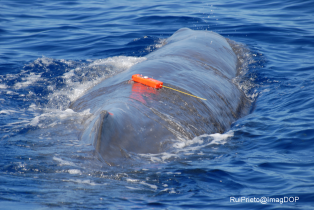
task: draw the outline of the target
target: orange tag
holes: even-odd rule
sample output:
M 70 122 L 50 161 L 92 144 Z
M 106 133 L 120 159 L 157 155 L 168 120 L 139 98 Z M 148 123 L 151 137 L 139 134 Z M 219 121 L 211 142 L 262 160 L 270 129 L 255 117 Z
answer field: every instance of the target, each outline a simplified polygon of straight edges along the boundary
M 134 74 L 136 75 L 132 75 L 132 80 L 139 83 L 146 85 L 150 87 L 156 88 L 157 89 L 162 88 L 163 84 L 163 82 L 150 78 L 149 78 L 146 76 L 143 77 L 143 76 L 139 74 Z

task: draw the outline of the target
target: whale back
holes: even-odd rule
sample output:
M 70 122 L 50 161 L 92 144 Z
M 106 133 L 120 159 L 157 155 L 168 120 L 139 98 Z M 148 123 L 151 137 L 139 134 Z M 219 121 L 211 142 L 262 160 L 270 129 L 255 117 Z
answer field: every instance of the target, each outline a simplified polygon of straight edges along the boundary
M 127 157 L 128 152 L 143 153 L 159 153 L 166 149 L 169 141 L 182 138 L 189 139 L 203 134 L 222 133 L 227 130 L 234 121 L 247 113 L 249 103 L 244 94 L 231 80 L 237 75 L 237 57 L 225 38 L 213 32 L 201 31 L 195 31 L 185 28 L 178 31 L 168 38 L 166 45 L 148 55 L 147 60 L 135 65 L 126 71 L 105 80 L 94 87 L 71 105 L 72 110 L 79 111 L 90 109 L 95 118 L 86 122 L 86 128 L 82 135 L 83 140 L 92 141 L 99 154 L 105 159 L 113 157 Z M 164 88 L 157 90 L 138 83 L 129 81 L 133 74 L 141 74 L 164 82 L 165 85 L 174 89 Z M 194 97 L 189 95 L 198 96 L 207 100 Z M 183 94 L 183 92 L 191 95 Z

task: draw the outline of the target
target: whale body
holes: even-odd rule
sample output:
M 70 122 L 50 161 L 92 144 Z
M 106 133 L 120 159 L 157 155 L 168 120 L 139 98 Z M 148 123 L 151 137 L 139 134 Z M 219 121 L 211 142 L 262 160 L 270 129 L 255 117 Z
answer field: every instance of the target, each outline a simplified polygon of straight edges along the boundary
M 245 95 L 231 80 L 237 76 L 237 57 L 226 39 L 218 34 L 213 32 L 192 30 L 184 28 L 174 33 L 166 42 L 164 46 L 146 56 L 146 60 L 133 66 L 128 70 L 107 79 L 90 89 L 86 94 L 71 104 L 70 108 L 77 112 L 89 109 L 93 116 L 86 124 L 81 138 L 90 141 L 94 144 L 96 152 L 108 163 L 111 158 L 125 158 L 131 153 L 159 153 L 165 151 L 172 140 L 181 138 L 190 139 L 203 134 L 222 133 L 230 128 L 231 124 L 248 112 L 249 102 Z M 180 91 L 164 88 L 156 89 L 130 81 L 133 74 L 140 74 L 163 82 L 167 86 Z M 189 95 L 197 96 L 208 100 L 203 100 Z M 178 91 L 189 93 L 190 95 L 184 94 Z

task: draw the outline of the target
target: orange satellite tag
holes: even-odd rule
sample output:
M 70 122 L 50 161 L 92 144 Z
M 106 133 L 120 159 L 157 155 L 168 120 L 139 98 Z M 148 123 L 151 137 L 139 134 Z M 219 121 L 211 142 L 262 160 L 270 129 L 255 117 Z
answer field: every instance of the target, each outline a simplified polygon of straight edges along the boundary
M 150 87 L 156 88 L 157 89 L 162 88 L 163 84 L 163 82 L 150 78 L 149 78 L 146 76 L 143 77 L 143 76 L 139 74 L 134 74 L 136 75 L 132 75 L 132 80 L 139 83 L 146 85 Z

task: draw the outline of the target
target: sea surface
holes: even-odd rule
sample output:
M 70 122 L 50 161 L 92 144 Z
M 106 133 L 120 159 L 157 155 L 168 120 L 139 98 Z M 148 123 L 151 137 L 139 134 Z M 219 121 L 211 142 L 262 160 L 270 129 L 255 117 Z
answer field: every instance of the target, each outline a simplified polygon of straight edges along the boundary
M 164 0 L 151 1 L 75 0 L 68 1 L 56 0 L 0 0 L 0 209 L 299 209 L 314 209 L 314 0 L 309 0 L 226 0 L 200 1 Z M 84 123 L 90 116 L 89 109 L 78 113 L 69 108 L 70 104 L 99 82 L 126 70 L 144 60 L 149 53 L 162 47 L 166 39 L 179 29 L 185 27 L 195 30 L 213 31 L 229 39 L 237 48 L 237 54 L 241 63 L 241 75 L 234 80 L 252 102 L 250 113 L 232 124 L 230 129 L 222 134 L 208 134 L 176 143 L 172 152 L 157 154 L 136 154 L 134 164 L 111 167 L 100 161 L 95 154 L 93 145 L 78 138 Z

